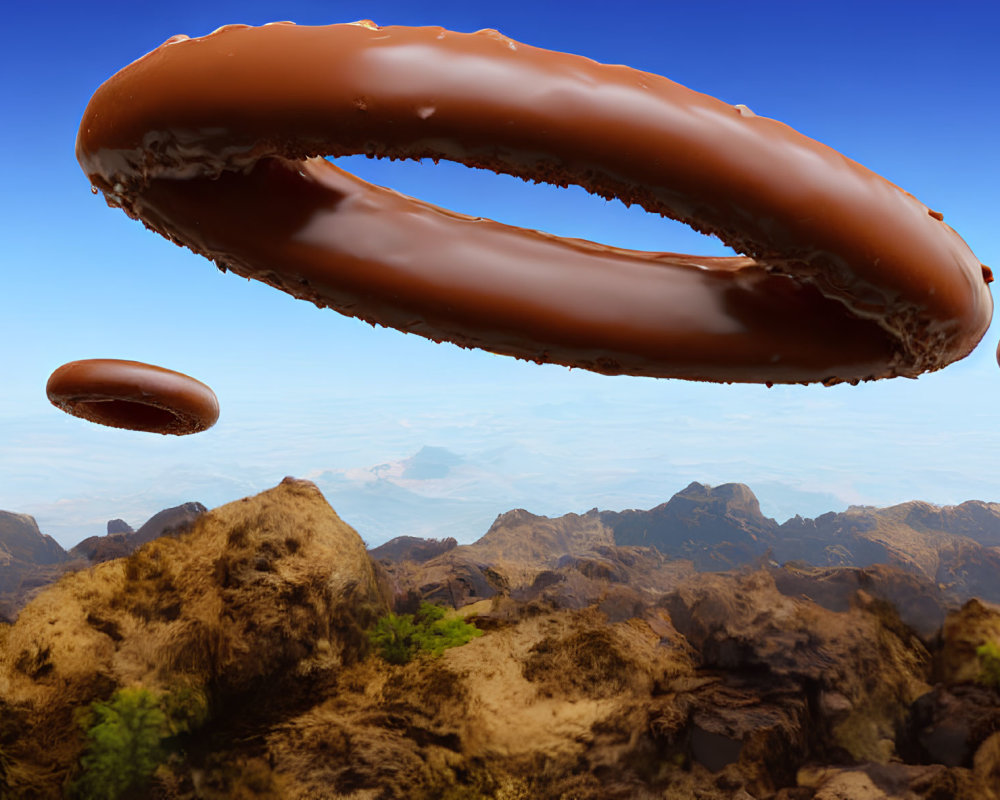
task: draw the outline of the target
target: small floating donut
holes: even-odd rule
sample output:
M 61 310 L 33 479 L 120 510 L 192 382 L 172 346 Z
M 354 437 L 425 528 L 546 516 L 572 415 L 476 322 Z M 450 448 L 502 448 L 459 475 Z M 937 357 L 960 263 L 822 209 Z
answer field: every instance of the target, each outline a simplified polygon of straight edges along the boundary
M 106 199 L 151 229 L 228 269 L 342 313 L 440 341 L 606 373 L 731 382 L 832 383 L 921 374 L 968 355 L 983 335 L 993 314 L 987 271 L 937 211 L 857 163 L 778 122 L 678 85 L 664 77 L 520 44 L 490 30 L 465 35 L 436 28 L 379 27 L 368 21 L 322 27 L 230 25 L 202 38 L 174 37 L 102 84 L 86 108 L 77 140 L 77 159 Z M 361 154 L 380 157 L 445 159 L 556 185 L 574 184 L 713 233 L 742 255 L 726 258 L 633 251 L 467 217 L 366 183 L 317 157 Z
M 200 432 L 213 426 L 219 417 L 219 405 L 215 394 L 208 386 L 184 374 L 141 362 L 109 359 L 93 359 L 70 362 L 57 368 L 50 376 L 46 389 L 49 400 L 66 413 L 106 426 L 164 434 L 183 435 Z

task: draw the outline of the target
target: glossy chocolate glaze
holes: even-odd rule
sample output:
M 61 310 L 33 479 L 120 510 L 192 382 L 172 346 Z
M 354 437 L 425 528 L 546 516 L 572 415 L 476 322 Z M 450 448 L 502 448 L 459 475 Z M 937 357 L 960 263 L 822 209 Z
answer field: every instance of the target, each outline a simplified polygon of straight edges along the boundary
M 253 28 L 232 25 L 200 39 L 176 37 L 112 77 L 92 98 L 81 125 L 76 152 L 85 172 L 108 200 L 162 234 L 238 273 L 344 313 L 439 340 L 604 372 L 723 381 L 834 382 L 907 375 L 938 368 L 969 353 L 988 327 L 993 305 L 981 266 L 958 235 L 917 199 L 842 155 L 780 124 L 650 74 L 518 44 L 491 30 L 462 35 L 437 28 L 382 28 L 364 23 L 313 28 L 282 24 Z M 572 183 L 716 234 L 744 256 L 725 259 L 623 250 L 455 214 L 365 183 L 314 156 L 353 153 L 405 158 L 438 157 L 556 184 Z
M 208 386 L 187 375 L 146 363 L 113 359 L 90 359 L 67 363 L 56 369 L 49 378 L 46 389 L 49 400 L 66 413 L 106 426 L 165 434 L 184 435 L 202 431 L 214 425 L 220 415 L 217 397 Z

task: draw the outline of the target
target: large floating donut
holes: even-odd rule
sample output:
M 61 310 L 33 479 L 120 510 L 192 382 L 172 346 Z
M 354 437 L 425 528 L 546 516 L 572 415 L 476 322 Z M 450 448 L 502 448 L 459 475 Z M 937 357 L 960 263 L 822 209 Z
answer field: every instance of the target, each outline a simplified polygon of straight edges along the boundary
M 93 359 L 70 362 L 56 369 L 49 378 L 46 389 L 49 400 L 65 412 L 92 422 L 112 427 L 166 434 L 182 435 L 200 432 L 214 425 L 219 415 L 219 405 L 215 394 L 208 386 L 189 376 L 153 365 L 132 361 L 108 359 Z
M 324 27 L 228 26 L 202 38 L 175 37 L 108 80 L 93 96 L 82 121 L 76 150 L 83 169 L 108 200 L 159 233 L 228 269 L 345 314 L 468 347 L 607 373 L 739 382 L 852 382 L 935 370 L 970 353 L 987 329 L 992 311 L 988 272 L 939 214 L 871 171 L 780 123 L 683 87 L 663 77 L 516 43 L 492 30 L 463 35 L 438 28 L 381 27 L 366 22 Z M 575 184 L 715 234 L 743 256 L 722 258 L 631 251 L 459 215 L 363 182 L 316 156 L 360 153 L 393 158 L 440 158 L 558 185 Z

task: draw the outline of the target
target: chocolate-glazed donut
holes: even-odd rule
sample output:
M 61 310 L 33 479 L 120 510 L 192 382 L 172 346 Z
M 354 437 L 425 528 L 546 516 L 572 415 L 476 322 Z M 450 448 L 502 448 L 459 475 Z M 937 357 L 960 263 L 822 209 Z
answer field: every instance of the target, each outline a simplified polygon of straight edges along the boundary
M 436 28 L 381 27 L 367 22 L 323 27 L 229 26 L 201 38 L 175 37 L 115 75 L 98 89 L 84 113 L 77 144 L 79 163 L 108 200 L 152 229 L 229 269 L 342 313 L 458 345 L 608 373 L 737 382 L 839 382 L 921 374 L 969 354 L 984 334 L 993 311 L 985 270 L 941 215 L 869 170 L 782 124 L 683 87 L 660 76 L 522 45 L 489 30 L 465 35 Z M 392 158 L 441 158 L 620 199 L 718 236 L 742 256 L 717 258 L 626 250 L 464 216 L 370 185 L 316 157 L 361 153 Z
M 208 386 L 187 375 L 141 362 L 111 359 L 91 359 L 71 362 L 58 367 L 51 375 L 46 386 L 47 396 L 54 405 L 72 415 L 106 426 L 165 434 L 184 435 L 203 431 L 215 424 L 219 415 L 219 405 L 215 394 Z

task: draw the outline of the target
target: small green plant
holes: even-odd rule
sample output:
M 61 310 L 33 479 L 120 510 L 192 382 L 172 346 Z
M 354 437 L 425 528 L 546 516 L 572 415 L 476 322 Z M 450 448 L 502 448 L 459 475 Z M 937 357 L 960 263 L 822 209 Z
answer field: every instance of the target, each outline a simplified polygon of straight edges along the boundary
M 83 772 L 74 787 L 76 796 L 85 800 L 113 800 L 142 790 L 165 755 L 161 743 L 167 732 L 167 717 L 160 708 L 157 696 L 145 688 L 128 688 L 117 691 L 108 702 L 93 702 L 81 721 L 86 725 L 87 751 L 81 760 Z
M 458 616 L 445 617 L 445 609 L 424 602 L 415 616 L 417 630 L 414 639 L 420 650 L 427 652 L 435 657 L 439 656 L 447 649 L 465 644 L 473 638 L 482 635 L 481 631 Z
M 414 625 L 412 615 L 397 615 L 391 612 L 386 616 L 380 618 L 369 636 L 371 642 L 383 659 L 392 664 L 403 664 L 408 662 L 413 656 L 415 649 L 413 638 L 416 629 Z
M 990 640 L 976 649 L 980 664 L 980 672 L 977 679 L 979 683 L 989 687 L 1000 689 L 1000 645 Z
M 447 617 L 444 608 L 424 602 L 416 613 L 399 615 L 392 613 L 379 619 L 369 636 L 371 642 L 383 659 L 392 664 L 405 664 L 422 652 L 438 657 L 447 649 L 465 644 L 473 638 L 482 635 L 482 631 L 459 617 Z
M 176 747 L 178 738 L 199 728 L 208 718 L 208 700 L 201 687 L 182 686 L 161 694 L 139 687 L 118 689 L 107 702 L 95 701 L 78 715 L 78 722 L 86 730 L 87 748 L 81 760 L 82 773 L 72 788 L 72 795 L 82 800 L 115 800 L 119 798 L 143 796 L 143 792 L 156 769 L 166 759 L 169 750 Z

